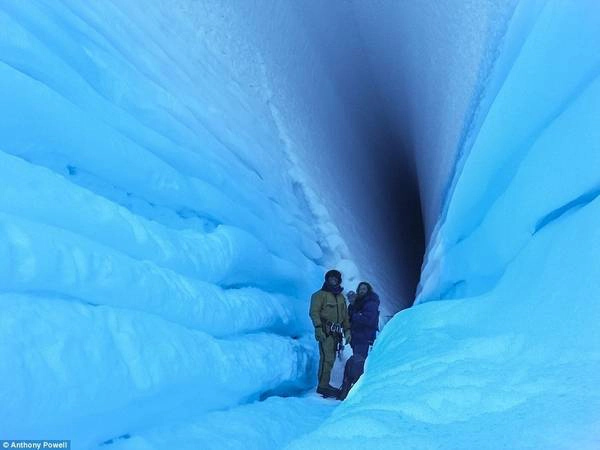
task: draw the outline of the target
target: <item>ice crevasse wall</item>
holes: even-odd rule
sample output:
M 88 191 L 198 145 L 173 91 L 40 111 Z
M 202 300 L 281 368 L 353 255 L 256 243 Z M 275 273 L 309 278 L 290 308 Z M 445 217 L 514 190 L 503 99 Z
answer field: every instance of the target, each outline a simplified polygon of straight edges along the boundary
M 453 114 L 443 116 L 434 128 L 461 127 L 442 197 L 440 211 L 428 241 L 415 306 L 396 315 L 380 335 L 358 388 L 334 413 L 324 426 L 291 447 L 308 449 L 326 437 L 350 448 L 531 448 L 592 449 L 600 447 L 598 380 L 600 357 L 600 337 L 596 325 L 600 316 L 598 250 L 600 246 L 600 126 L 600 8 L 596 2 L 525 1 L 480 9 L 492 35 L 480 61 L 480 76 L 469 89 L 471 101 L 458 122 Z M 457 45 L 448 50 L 451 59 L 470 47 Z M 425 21 L 434 34 L 441 29 L 430 22 L 432 14 Z M 446 75 L 449 79 L 461 72 L 451 66 Z M 415 138 L 430 139 L 424 126 Z M 432 52 L 425 59 L 435 64 L 441 61 Z M 425 90 L 416 92 L 412 101 L 420 102 Z M 430 83 L 426 61 L 422 77 Z M 475 19 L 468 7 L 465 18 Z M 451 23 L 441 30 L 452 31 Z
M 78 449 L 139 428 L 250 401 L 271 393 L 289 393 L 310 387 L 316 371 L 314 341 L 307 339 L 306 299 L 322 279 L 322 266 L 344 260 L 344 251 L 318 202 L 305 192 L 266 103 L 240 87 L 202 41 L 189 45 L 196 32 L 180 7 L 166 2 L 7 2 L 0 4 L 1 175 L 0 212 L 1 291 L 0 348 L 0 434 L 5 438 L 70 438 Z
M 324 425 L 291 446 L 310 449 L 327 437 L 347 447 L 460 448 L 597 448 L 600 402 L 597 390 L 600 356 L 598 348 L 600 215 L 600 9 L 594 1 L 420 2 L 210 2 L 5 1 L 0 5 L 1 187 L 0 431 L 16 436 L 71 438 L 89 443 L 191 414 L 234 406 L 272 393 L 301 391 L 313 384 L 316 354 L 306 314 L 307 297 L 320 284 L 323 269 L 338 264 L 352 283 L 365 276 L 380 288 L 386 316 L 411 303 L 419 271 L 423 245 L 427 245 L 415 307 L 395 315 L 380 335 L 359 385 Z

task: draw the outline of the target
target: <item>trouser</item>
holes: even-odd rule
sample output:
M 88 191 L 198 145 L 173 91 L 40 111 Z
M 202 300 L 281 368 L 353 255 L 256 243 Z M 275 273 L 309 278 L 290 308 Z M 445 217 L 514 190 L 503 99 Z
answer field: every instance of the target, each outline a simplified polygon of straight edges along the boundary
M 359 355 L 366 359 L 368 352 L 370 344 L 366 343 L 362 343 L 358 344 L 351 343 L 351 347 L 354 355 Z
M 326 338 L 319 342 L 320 360 L 319 364 L 318 379 L 319 387 L 328 387 L 330 382 L 331 372 L 335 361 L 337 342 L 333 335 L 328 335 Z

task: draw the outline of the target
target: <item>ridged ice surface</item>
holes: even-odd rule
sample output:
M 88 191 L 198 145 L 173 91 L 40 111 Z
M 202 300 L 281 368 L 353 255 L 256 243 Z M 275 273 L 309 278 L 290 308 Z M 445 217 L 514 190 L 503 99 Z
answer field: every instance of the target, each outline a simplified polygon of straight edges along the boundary
M 0 89 L 2 116 L 0 127 L 0 269 L 0 360 L 0 435 L 4 438 L 69 438 L 78 449 L 143 428 L 255 400 L 266 394 L 307 389 L 314 381 L 316 350 L 313 340 L 302 336 L 308 331 L 307 304 L 310 293 L 320 285 L 327 243 L 315 220 L 317 204 L 307 198 L 267 106 L 248 89 L 240 86 L 201 40 L 192 49 L 185 44 L 195 36 L 182 8 L 166 9 L 162 2 L 9 2 L 0 5 Z

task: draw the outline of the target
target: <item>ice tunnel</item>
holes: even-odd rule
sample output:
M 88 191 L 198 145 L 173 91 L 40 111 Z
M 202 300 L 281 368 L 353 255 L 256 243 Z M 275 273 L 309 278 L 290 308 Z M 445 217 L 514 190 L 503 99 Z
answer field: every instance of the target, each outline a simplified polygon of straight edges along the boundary
M 600 5 L 594 0 L 344 0 L 334 1 L 108 0 L 0 1 L 0 177 L 0 443 L 22 440 L 68 440 L 75 449 L 319 448 L 325 440 L 343 448 L 600 449 L 600 301 L 600 198 Z M 319 356 L 306 310 L 311 293 L 320 287 L 325 269 L 340 268 L 347 290 L 369 279 L 382 297 L 381 330 L 360 380 L 342 404 L 311 395 Z

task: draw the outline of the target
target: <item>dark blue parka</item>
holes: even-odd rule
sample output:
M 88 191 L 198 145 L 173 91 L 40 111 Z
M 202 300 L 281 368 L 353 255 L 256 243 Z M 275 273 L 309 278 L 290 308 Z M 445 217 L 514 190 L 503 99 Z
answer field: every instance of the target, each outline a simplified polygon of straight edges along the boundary
M 357 298 L 353 304 L 349 306 L 348 310 L 350 322 L 352 341 L 352 345 L 371 344 L 374 342 L 378 328 L 379 316 L 379 310 L 380 300 L 376 293 L 371 291 L 363 299 Z

